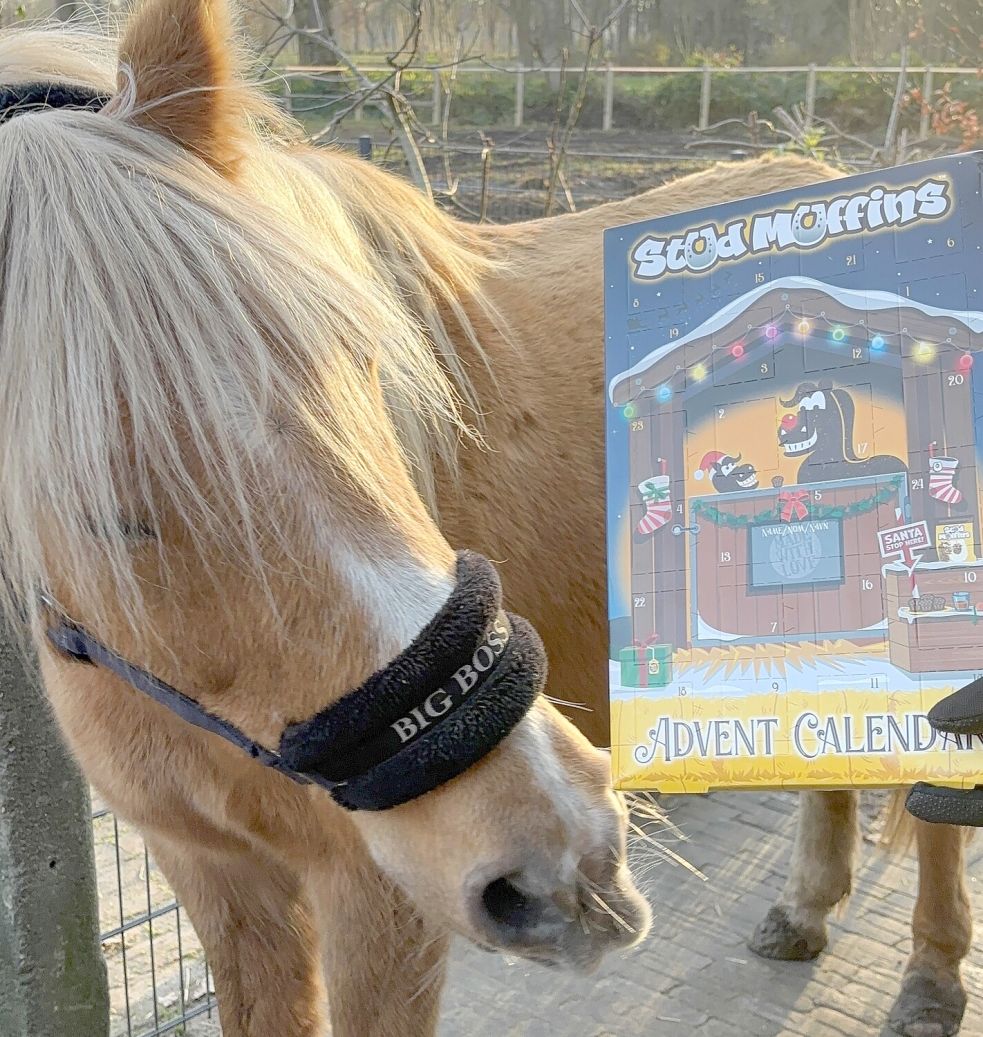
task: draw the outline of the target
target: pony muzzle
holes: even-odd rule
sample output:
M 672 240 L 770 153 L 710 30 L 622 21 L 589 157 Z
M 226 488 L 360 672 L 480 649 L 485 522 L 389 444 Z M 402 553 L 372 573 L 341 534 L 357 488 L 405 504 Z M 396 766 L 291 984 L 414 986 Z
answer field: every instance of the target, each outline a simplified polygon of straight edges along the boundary
M 581 867 L 573 879 L 564 882 L 551 879 L 549 867 L 534 865 L 489 879 L 474 875 L 467 887 L 469 921 L 480 943 L 545 964 L 562 965 L 589 973 L 613 947 L 630 947 L 646 936 L 650 923 L 650 908 L 637 891 L 622 863 L 612 861 L 604 882 L 594 882 Z

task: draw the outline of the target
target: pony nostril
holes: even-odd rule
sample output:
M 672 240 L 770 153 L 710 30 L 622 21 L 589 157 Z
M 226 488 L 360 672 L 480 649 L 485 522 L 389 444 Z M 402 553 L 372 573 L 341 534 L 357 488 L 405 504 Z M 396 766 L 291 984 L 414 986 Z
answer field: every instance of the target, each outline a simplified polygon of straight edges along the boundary
M 515 930 L 527 929 L 536 924 L 542 913 L 541 905 L 534 899 L 529 897 L 518 888 L 505 876 L 493 881 L 486 886 L 481 897 L 484 908 L 490 918 L 499 925 Z

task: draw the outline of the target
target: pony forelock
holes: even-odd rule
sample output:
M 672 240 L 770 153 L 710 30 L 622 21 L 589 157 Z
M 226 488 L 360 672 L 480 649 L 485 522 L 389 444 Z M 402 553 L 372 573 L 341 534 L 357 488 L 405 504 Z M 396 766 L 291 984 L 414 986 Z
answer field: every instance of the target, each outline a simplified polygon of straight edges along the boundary
M 451 460 L 459 436 L 475 434 L 461 404 L 470 395 L 466 373 L 443 323 L 445 311 L 474 337 L 458 292 L 475 288 L 482 260 L 450 234 L 443 270 L 431 269 L 410 228 L 396 229 L 387 255 L 334 183 L 308 160 L 257 137 L 240 184 L 231 185 L 174 144 L 133 123 L 131 105 L 121 103 L 104 112 L 52 111 L 17 116 L 0 131 L 0 412 L 0 552 L 8 608 L 57 581 L 77 600 L 108 601 L 138 614 L 143 593 L 130 542 L 118 531 L 133 522 L 151 530 L 175 522 L 204 556 L 223 543 L 259 575 L 268 561 L 264 549 L 277 529 L 283 442 L 379 503 L 388 497 L 371 430 L 390 420 L 424 491 L 432 485 L 431 462 L 438 453 Z M 425 217 L 418 240 L 435 245 L 440 228 Z M 372 386 L 376 371 L 387 405 L 381 418 Z

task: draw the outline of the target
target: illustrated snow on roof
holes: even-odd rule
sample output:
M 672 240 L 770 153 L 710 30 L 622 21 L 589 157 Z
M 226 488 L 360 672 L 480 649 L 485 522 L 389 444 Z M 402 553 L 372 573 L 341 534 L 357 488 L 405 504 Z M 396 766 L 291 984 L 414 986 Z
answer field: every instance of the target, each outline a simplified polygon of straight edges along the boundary
M 788 276 L 760 285 L 731 302 L 687 335 L 664 343 L 610 383 L 608 392 L 615 406 L 622 406 L 638 394 L 655 389 L 666 378 L 665 368 L 659 373 L 660 362 L 683 349 L 687 366 L 699 360 L 710 363 L 715 374 L 749 361 L 762 347 L 774 349 L 782 337 L 808 336 L 833 352 L 863 339 L 865 348 L 876 351 L 900 340 L 903 348 L 917 349 L 921 340 L 943 341 L 967 350 L 983 346 L 983 312 L 952 312 L 888 292 L 850 290 L 802 276 Z

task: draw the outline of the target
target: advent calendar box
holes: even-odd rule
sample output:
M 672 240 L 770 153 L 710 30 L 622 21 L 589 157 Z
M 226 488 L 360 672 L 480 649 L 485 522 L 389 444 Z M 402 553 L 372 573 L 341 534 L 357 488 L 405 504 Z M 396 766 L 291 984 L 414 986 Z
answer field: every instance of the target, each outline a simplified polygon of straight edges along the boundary
M 925 780 L 958 786 L 983 782 L 983 739 L 934 733 L 924 717 L 934 702 L 983 673 L 983 554 L 980 541 L 983 475 L 983 236 L 983 156 L 969 153 L 611 229 L 605 236 L 610 683 L 614 769 L 619 787 L 698 793 L 710 788 L 890 786 Z

